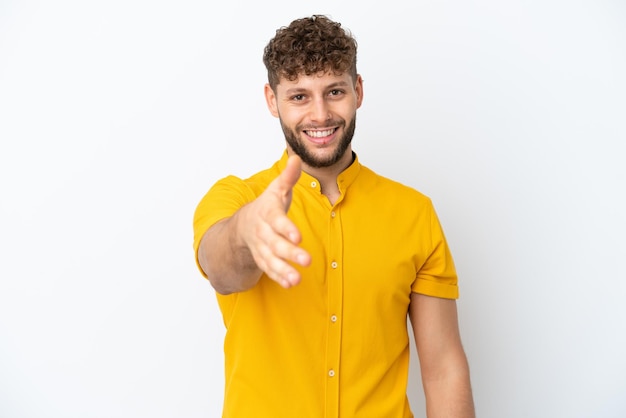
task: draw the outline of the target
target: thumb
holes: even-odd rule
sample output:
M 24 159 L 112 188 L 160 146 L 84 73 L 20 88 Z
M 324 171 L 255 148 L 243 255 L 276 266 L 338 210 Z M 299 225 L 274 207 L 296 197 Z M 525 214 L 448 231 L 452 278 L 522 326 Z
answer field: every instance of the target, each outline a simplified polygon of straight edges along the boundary
M 298 180 L 301 174 L 302 164 L 300 157 L 296 155 L 293 155 L 288 158 L 287 164 L 285 168 L 281 173 L 277 179 L 277 185 L 281 193 L 286 194 L 290 193 L 292 188 L 294 187 Z

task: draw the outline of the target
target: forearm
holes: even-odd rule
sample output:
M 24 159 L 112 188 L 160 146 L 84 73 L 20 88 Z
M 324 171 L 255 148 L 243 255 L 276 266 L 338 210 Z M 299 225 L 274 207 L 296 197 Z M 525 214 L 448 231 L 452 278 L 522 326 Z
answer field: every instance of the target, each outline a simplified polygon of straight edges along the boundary
M 457 353 L 454 361 L 448 362 L 446 367 L 440 370 L 423 372 L 422 376 L 426 400 L 427 418 L 475 418 L 475 413 L 468 365 L 464 353 Z
M 412 293 L 411 298 L 410 313 L 420 364 L 423 385 L 426 398 L 428 418 L 475 418 L 470 382 L 470 376 L 468 363 L 461 341 L 458 324 L 456 301 Z
M 234 215 L 213 225 L 204 235 L 201 241 L 198 252 L 198 261 L 211 284 L 218 293 L 227 294 L 246 290 L 254 286 L 258 281 L 262 273 L 256 264 L 250 251 L 243 242 L 239 231 L 240 220 L 243 208 Z

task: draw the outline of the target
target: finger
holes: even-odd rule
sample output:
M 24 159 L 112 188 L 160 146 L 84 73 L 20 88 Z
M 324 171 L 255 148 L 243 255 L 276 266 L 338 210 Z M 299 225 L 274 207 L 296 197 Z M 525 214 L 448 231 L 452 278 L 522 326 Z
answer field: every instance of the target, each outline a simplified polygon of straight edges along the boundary
M 250 242 L 249 248 L 265 257 L 272 256 L 298 264 L 302 266 L 309 266 L 311 258 L 307 251 L 300 247 L 301 235 L 295 224 L 285 215 L 280 213 L 269 222 L 259 224 L 254 234 L 254 238 Z
M 282 214 L 272 219 L 272 221 L 261 225 L 257 228 L 254 239 L 251 243 L 250 247 L 263 256 L 268 258 L 272 256 L 298 264 L 302 266 L 309 266 L 311 258 L 307 251 L 299 246 L 301 235 L 297 228 L 289 218 Z
M 294 244 L 299 244 L 302 238 L 299 230 L 292 220 L 287 217 L 284 212 L 280 212 L 275 214 L 274 216 L 268 218 L 268 222 L 273 232 L 281 236 L 286 238 Z
M 279 235 L 275 235 L 268 240 L 265 244 L 269 249 L 272 255 L 281 259 L 289 261 L 302 266 L 308 266 L 311 261 L 311 257 L 307 251 L 290 241 Z
M 299 272 L 285 260 L 279 257 L 273 252 L 269 246 L 263 246 L 259 251 L 256 262 L 260 269 L 270 278 L 286 288 L 296 285 L 300 282 L 301 277 Z
M 268 277 L 277 282 L 285 288 L 288 288 L 299 284 L 301 280 L 301 276 L 299 272 L 290 265 L 282 260 L 277 258 L 270 260 L 269 272 L 267 273 Z

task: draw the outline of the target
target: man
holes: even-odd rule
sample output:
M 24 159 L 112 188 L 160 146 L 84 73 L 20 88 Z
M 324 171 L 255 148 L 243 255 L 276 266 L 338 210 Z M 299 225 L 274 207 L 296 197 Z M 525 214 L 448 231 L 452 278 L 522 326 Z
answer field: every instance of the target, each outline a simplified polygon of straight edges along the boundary
M 279 119 L 286 139 L 286 151 L 275 165 L 245 180 L 230 176 L 218 181 L 200 202 L 194 216 L 195 248 L 199 267 L 215 289 L 225 325 L 225 395 L 223 417 L 252 418 L 357 417 L 380 418 L 413 417 L 407 398 L 409 347 L 407 321 L 410 317 L 421 366 L 428 417 L 474 417 L 468 366 L 459 335 L 455 300 L 458 295 L 456 270 L 431 201 L 418 191 L 378 175 L 361 165 L 351 146 L 357 110 L 363 101 L 363 80 L 356 70 L 356 40 L 337 23 L 321 15 L 296 20 L 279 30 L 263 51 L 269 80 L 264 93 L 271 114 Z

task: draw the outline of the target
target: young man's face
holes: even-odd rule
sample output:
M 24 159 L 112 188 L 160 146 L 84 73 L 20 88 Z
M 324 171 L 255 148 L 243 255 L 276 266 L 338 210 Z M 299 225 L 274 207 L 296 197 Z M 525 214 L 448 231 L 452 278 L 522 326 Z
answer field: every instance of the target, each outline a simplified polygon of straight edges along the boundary
M 271 114 L 279 118 L 289 149 L 302 158 L 304 164 L 314 168 L 330 167 L 339 162 L 351 149 L 350 145 L 355 129 L 356 110 L 361 106 L 363 96 L 361 76 L 354 80 L 349 74 L 336 75 L 331 72 L 322 75 L 300 76 L 295 82 L 281 78 L 275 92 L 266 84 L 265 95 Z

